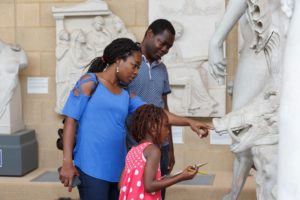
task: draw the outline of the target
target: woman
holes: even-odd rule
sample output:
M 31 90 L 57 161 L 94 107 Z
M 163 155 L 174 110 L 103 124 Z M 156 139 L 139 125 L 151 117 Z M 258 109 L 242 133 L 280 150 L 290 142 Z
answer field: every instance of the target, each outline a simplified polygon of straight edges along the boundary
M 62 114 L 67 116 L 64 126 L 64 139 L 63 163 L 60 175 L 60 181 L 71 191 L 71 185 L 73 176 L 80 176 L 81 183 L 78 187 L 80 195 L 80 199 L 84 200 L 101 199 L 113 200 L 118 198 L 118 183 L 125 160 L 126 153 L 124 124 L 128 113 L 133 112 L 136 108 L 144 103 L 138 97 L 130 98 L 128 92 L 118 86 L 120 82 L 127 84 L 131 82 L 137 74 L 141 61 L 141 51 L 139 46 L 129 39 L 121 38 L 113 41 L 105 48 L 103 56 L 95 59 L 92 63 L 89 72 L 102 71 L 104 72 L 88 73 L 81 78 L 71 92 Z M 76 136 L 76 145 L 73 153 L 73 148 Z M 74 164 L 72 157 L 74 154 Z

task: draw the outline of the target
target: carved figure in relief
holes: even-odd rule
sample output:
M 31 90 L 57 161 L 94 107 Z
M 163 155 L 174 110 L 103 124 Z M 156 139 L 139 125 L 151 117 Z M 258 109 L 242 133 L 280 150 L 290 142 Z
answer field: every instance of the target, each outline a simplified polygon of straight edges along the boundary
M 178 44 L 178 40 L 183 36 L 184 30 L 183 25 L 176 21 L 172 21 L 172 25 L 173 25 L 176 31 L 175 41 L 172 47 L 167 55 L 163 58 L 164 62 L 168 65 L 169 76 L 171 85 L 176 86 L 184 85 L 183 93 L 178 97 L 171 93 L 173 99 L 177 99 L 173 102 L 177 105 L 172 107 L 176 113 L 187 114 L 195 114 L 201 110 L 201 112 L 208 116 L 214 113 L 215 111 L 214 109 L 217 104 L 213 98 L 209 95 L 208 90 L 208 86 L 205 82 L 207 75 L 205 70 L 202 65 L 203 65 L 204 61 L 198 60 L 188 60 L 183 58 L 181 50 Z M 180 74 L 180 76 L 177 75 Z
M 105 27 L 105 21 L 103 17 L 101 16 L 96 16 L 93 21 L 92 26 L 93 24 L 93 29 L 89 32 L 86 35 L 87 43 L 87 47 L 93 54 L 92 58 L 103 54 L 103 51 L 106 45 L 109 44 L 112 40 L 111 34 Z
M 56 51 L 55 53 L 57 61 L 56 72 L 57 96 L 56 109 L 55 107 L 56 112 L 60 113 L 69 94 L 70 88 L 71 90 L 69 81 L 70 79 L 69 75 L 69 71 L 71 59 L 71 57 L 67 55 L 70 51 L 70 45 L 71 47 L 70 40 L 70 35 L 68 31 L 64 29 L 58 33 L 58 42 L 56 46 Z
M 128 38 L 134 40 L 132 41 L 136 41 L 136 39 L 132 32 L 126 29 L 125 25 L 121 19 L 117 16 L 113 16 L 112 20 L 114 27 L 115 33 L 112 34 L 112 37 L 115 38 Z

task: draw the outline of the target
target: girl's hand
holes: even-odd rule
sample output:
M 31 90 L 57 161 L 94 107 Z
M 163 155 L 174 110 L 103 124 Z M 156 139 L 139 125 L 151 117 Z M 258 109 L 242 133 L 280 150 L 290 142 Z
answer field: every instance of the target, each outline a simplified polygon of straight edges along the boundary
M 61 169 L 59 174 L 59 178 L 62 184 L 64 184 L 65 187 L 68 187 L 68 191 L 71 192 L 72 190 L 72 185 L 73 177 L 75 176 L 79 176 L 79 173 L 73 164 L 73 162 L 71 161 L 64 161 Z
M 199 168 L 194 166 L 188 166 L 179 176 L 181 177 L 181 181 L 185 180 L 189 180 L 195 177 L 195 176 L 198 172 Z

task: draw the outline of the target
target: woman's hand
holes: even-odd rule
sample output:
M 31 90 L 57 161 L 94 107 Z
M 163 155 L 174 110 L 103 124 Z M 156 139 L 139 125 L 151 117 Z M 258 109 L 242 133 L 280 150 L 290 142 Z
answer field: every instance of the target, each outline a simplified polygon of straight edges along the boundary
M 62 184 L 64 184 L 65 187 L 68 187 L 68 191 L 71 192 L 72 190 L 72 185 L 73 177 L 75 176 L 79 176 L 79 173 L 73 164 L 73 161 L 65 161 L 64 159 L 63 165 L 61 169 L 59 174 L 59 178 Z

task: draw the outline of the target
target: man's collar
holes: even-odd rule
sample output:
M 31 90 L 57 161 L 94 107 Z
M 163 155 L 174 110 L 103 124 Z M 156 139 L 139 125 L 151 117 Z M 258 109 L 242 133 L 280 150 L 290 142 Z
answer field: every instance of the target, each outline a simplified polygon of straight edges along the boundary
M 158 65 L 162 62 L 161 59 L 157 59 L 159 60 L 155 60 L 151 65 L 154 66 Z M 145 55 L 142 54 L 142 57 L 143 61 L 150 65 L 150 64 L 148 60 Z

